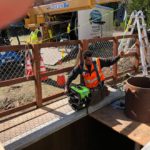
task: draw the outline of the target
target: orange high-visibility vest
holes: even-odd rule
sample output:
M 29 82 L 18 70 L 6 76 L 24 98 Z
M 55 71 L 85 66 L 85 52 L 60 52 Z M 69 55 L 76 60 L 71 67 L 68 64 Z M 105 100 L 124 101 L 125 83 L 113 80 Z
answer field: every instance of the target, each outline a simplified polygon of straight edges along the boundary
M 90 74 L 86 65 L 83 66 L 83 70 L 82 75 L 84 79 L 85 85 L 86 87 L 90 88 L 94 88 L 98 86 L 99 84 L 99 82 L 96 71 L 94 67 L 94 61 L 91 66 L 91 72 Z M 100 61 L 99 59 L 96 59 L 96 64 L 98 73 L 101 81 L 104 81 L 105 79 L 104 75 L 101 68 Z

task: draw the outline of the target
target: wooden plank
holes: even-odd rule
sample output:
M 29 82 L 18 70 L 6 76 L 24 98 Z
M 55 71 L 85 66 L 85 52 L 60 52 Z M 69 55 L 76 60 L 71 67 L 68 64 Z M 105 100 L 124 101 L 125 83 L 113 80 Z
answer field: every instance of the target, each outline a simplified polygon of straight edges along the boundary
M 41 77 L 48 76 L 56 75 L 62 73 L 71 71 L 73 68 L 74 67 L 68 67 L 66 68 L 65 68 L 53 71 L 49 71 L 46 73 L 41 74 Z
M 69 40 L 71 41 L 57 42 L 50 42 L 48 43 L 36 44 L 39 45 L 39 48 L 54 47 L 65 46 L 73 45 L 76 45 L 81 44 L 81 41 L 77 40 Z
M 29 45 L 10 45 L 6 46 L 0 46 L 0 52 L 7 51 L 11 51 L 9 50 L 14 51 L 24 50 L 28 48 L 33 48 Z
M 63 92 L 53 95 L 50 96 L 42 99 L 42 102 L 46 102 L 51 100 L 51 101 L 55 99 L 64 95 L 66 94 Z
M 0 118 L 11 114 L 16 112 L 20 112 L 19 111 L 27 109 L 31 107 L 36 106 L 36 102 L 33 102 L 28 104 L 15 108 L 4 111 L 0 112 Z
M 107 41 L 115 39 L 112 37 L 103 37 L 101 38 L 97 38 L 86 40 L 90 43 L 93 43 Z
M 117 132 L 126 136 L 130 139 L 139 144 L 143 146 L 149 142 L 150 140 L 150 124 L 148 124 L 137 122 L 128 118 L 124 113 L 124 111 L 112 108 L 112 107 L 113 106 L 109 105 L 89 115 L 92 117 L 111 128 Z
M 0 87 L 3 87 L 12 85 L 20 83 L 29 81 L 34 80 L 34 76 L 32 75 L 33 76 L 29 76 L 27 80 L 27 77 L 22 77 L 8 80 L 2 81 L 0 81 Z
M 133 35 L 125 35 L 117 36 L 114 38 L 119 39 L 132 38 L 135 38 L 139 35 L 135 34 L 131 34 Z
M 35 93 L 37 105 L 39 107 L 43 106 L 42 105 L 42 88 L 41 83 L 40 68 L 40 60 L 39 62 L 40 58 L 40 50 L 38 45 L 34 45 L 33 52 L 34 61 L 33 62 L 33 66 L 35 78 Z

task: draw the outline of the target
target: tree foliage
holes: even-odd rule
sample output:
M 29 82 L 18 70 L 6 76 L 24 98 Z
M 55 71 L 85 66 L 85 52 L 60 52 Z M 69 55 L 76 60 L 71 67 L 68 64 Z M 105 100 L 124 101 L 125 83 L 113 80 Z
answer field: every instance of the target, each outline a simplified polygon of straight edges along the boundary
M 138 10 L 136 11 L 141 10 L 142 10 L 146 18 L 145 19 L 148 27 L 150 27 L 150 0 L 131 0 L 128 4 L 128 10 L 129 14 L 131 14 L 133 10 Z

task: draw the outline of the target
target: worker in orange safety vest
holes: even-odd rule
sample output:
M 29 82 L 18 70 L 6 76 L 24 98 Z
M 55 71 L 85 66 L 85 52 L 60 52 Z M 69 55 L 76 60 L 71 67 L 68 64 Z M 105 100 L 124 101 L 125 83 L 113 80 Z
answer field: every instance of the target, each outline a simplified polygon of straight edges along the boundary
M 119 55 L 115 57 L 111 58 L 99 58 L 101 57 L 96 58 L 92 58 L 92 51 L 89 50 L 85 51 L 84 51 L 82 55 L 83 59 L 83 61 L 78 64 L 69 74 L 66 84 L 65 89 L 66 92 L 69 92 L 69 87 L 72 81 L 77 78 L 77 77 L 80 73 L 83 78 L 83 84 L 92 91 L 90 92 L 95 94 L 93 94 L 94 98 L 96 95 L 99 97 L 95 91 L 102 91 L 102 89 L 108 90 L 107 89 L 104 85 L 105 76 L 104 75 L 102 71 L 103 66 L 104 67 L 108 67 L 116 63 L 120 58 L 124 56 L 124 52 L 121 51 Z M 109 94 L 105 91 L 107 94 L 105 96 Z M 104 97 L 104 96 L 105 95 L 101 96 Z

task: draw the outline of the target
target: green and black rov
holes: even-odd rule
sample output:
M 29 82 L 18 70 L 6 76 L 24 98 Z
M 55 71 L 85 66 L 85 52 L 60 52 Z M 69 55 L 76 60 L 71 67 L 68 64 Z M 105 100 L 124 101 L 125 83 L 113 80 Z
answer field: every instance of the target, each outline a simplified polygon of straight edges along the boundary
M 69 103 L 73 110 L 77 111 L 82 109 L 88 106 L 90 102 L 90 94 L 91 96 L 90 92 L 90 88 L 89 90 L 87 87 L 80 85 L 73 85 L 72 87 L 71 85 L 68 93 L 69 101 Z

